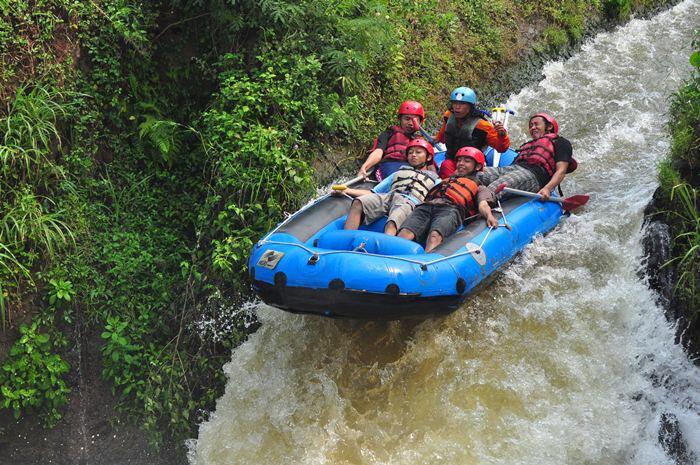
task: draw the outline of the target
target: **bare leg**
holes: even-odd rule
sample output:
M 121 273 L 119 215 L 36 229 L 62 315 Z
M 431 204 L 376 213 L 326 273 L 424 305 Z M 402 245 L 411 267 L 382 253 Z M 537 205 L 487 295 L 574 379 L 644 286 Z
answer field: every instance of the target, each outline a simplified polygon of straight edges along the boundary
M 396 225 L 394 221 L 387 221 L 387 222 L 384 228 L 384 232 L 385 234 L 395 236 L 397 233 L 397 229 Z
M 357 230 L 359 227 L 362 220 L 363 215 L 363 211 L 362 204 L 359 200 L 353 200 L 352 204 L 344 225 L 344 229 L 349 230 Z
M 398 238 L 399 237 L 406 239 L 411 240 L 411 241 L 415 239 L 415 234 L 411 231 L 407 229 L 401 229 L 398 234 Z
M 426 243 L 425 250 L 427 254 L 442 243 L 443 239 L 442 235 L 434 230 L 429 233 Z

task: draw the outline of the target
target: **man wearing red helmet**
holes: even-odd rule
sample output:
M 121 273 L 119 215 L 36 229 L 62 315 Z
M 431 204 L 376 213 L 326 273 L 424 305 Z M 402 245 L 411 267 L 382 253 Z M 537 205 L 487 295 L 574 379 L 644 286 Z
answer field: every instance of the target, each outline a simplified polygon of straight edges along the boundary
M 374 144 L 367 159 L 360 168 L 358 175 L 366 177 L 370 169 L 378 164 L 375 177 L 380 181 L 393 173 L 406 163 L 407 156 L 406 149 L 409 142 L 416 137 L 416 132 L 425 118 L 425 114 L 422 105 L 415 101 L 404 101 L 398 111 L 399 125 L 394 125 L 383 132 L 375 139 Z
M 334 186 L 333 195 L 346 195 L 356 197 L 352 204 L 343 229 L 358 229 L 361 223 L 370 224 L 384 216 L 389 216 L 383 232 L 390 235 L 396 235 L 398 229 L 417 204 L 421 203 L 427 194 L 440 180 L 436 173 L 427 169 L 432 163 L 434 152 L 433 146 L 423 139 L 417 138 L 410 141 L 407 145 L 407 161 L 396 171 L 377 184 L 371 191 L 367 190 L 347 188 L 339 189 Z
M 456 231 L 466 218 L 475 214 L 482 201 L 487 203 L 492 199 L 489 191 L 479 184 L 474 175 L 483 169 L 485 162 L 484 154 L 478 149 L 471 147 L 463 147 L 456 152 L 455 157 L 456 170 L 454 175 L 434 187 L 428 194 L 424 203 L 416 207 L 412 214 L 407 218 L 399 232 L 399 237 L 426 242 L 425 251 L 430 252 L 442 243 L 444 238 Z M 498 226 L 498 221 L 489 210 L 481 212 L 489 226 Z
M 546 113 L 538 113 L 531 116 L 529 122 L 529 131 L 532 138 L 520 147 L 518 156 L 513 165 L 504 167 L 487 167 L 478 176 L 480 180 L 493 194 L 501 184 L 505 183 L 508 187 L 538 193 L 546 200 L 550 198 L 552 190 L 556 188 L 563 180 L 566 174 L 574 171 L 578 165 L 572 154 L 572 147 L 569 141 L 558 134 L 559 127 L 555 119 Z M 487 204 L 483 208 L 480 203 L 479 208 L 490 209 Z

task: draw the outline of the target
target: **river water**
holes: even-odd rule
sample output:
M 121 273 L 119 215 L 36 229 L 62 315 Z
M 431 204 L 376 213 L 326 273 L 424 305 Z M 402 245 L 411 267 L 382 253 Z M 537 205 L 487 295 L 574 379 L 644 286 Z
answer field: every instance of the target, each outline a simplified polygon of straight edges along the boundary
M 674 331 L 638 273 L 642 251 L 640 243 L 643 211 L 656 186 L 657 164 L 670 149 L 664 127 L 670 96 L 690 74 L 688 59 L 693 32 L 700 24 L 700 0 L 688 0 L 649 20 L 635 20 L 614 32 L 600 34 L 569 60 L 547 64 L 544 80 L 511 97 L 508 104 L 519 112 L 511 127 L 512 140 L 525 141 L 526 115 L 543 110 L 558 116 L 562 134 L 571 140 L 581 167 L 564 182 L 565 193 L 591 193 L 589 205 L 533 244 L 497 276 L 493 284 L 470 299 L 465 306 L 448 317 L 420 322 L 350 322 L 292 315 L 261 304 L 254 308 L 263 325 L 247 342 L 235 350 L 225 369 L 230 381 L 209 420 L 201 425 L 198 438 L 190 443 L 191 464 L 313 464 L 362 465 L 471 464 L 674 464 L 658 440 L 662 414 L 674 414 L 691 462 L 700 463 L 700 372 L 674 342 Z

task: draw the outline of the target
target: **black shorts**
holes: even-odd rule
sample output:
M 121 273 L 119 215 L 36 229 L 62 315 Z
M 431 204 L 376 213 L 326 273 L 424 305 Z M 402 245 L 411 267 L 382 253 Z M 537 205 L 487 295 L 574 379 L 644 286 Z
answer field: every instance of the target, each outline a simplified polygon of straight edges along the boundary
M 439 204 L 423 203 L 415 208 L 402 225 L 400 229 L 406 229 L 412 232 L 415 236 L 417 241 L 424 242 L 431 231 L 436 231 L 441 234 L 443 238 L 449 236 L 459 228 L 462 222 L 462 216 L 459 210 L 456 206 L 448 204 Z

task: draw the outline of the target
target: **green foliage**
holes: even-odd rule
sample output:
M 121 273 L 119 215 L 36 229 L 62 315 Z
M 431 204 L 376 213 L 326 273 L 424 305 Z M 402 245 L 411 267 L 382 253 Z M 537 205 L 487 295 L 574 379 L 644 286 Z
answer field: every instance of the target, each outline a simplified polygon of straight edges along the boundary
M 0 0 L 0 163 L 0 315 L 4 325 L 12 322 L 8 311 L 34 290 L 33 280 L 45 284 L 48 308 L 69 323 L 76 313 L 103 328 L 103 374 L 118 395 L 121 409 L 142 426 L 155 445 L 170 435 L 178 441 L 191 436 L 199 419 L 194 412 L 211 408 L 226 382 L 220 367 L 256 324 L 243 314 L 226 312 L 247 289 L 245 261 L 255 240 L 310 197 L 317 181 L 311 167 L 325 147 L 349 146 L 352 155 L 395 119 L 396 106 L 404 99 L 421 99 L 433 121 L 439 121 L 448 90 L 461 83 L 478 87 L 522 52 L 518 28 L 522 21 L 545 26 L 535 37 L 544 47 L 559 46 L 580 38 L 587 18 L 602 10 L 600 1 L 516 2 L 509 0 L 418 0 L 325 2 L 320 0 L 179 0 L 172 2 L 41 0 Z M 51 360 L 58 380 L 64 372 L 42 334 L 52 334 L 48 320 L 26 333 L 45 366 Z M 28 396 L 15 398 L 22 409 L 49 396 L 36 392 L 38 401 Z M 200 329 L 210 320 L 224 328 L 214 334 Z M 31 355 L 18 352 L 8 363 L 16 366 Z M 61 392 L 58 381 L 45 392 Z
M 680 293 L 695 311 L 696 318 L 700 312 L 700 213 L 698 209 L 698 190 L 685 183 L 675 185 L 671 193 L 670 202 L 677 201 L 678 208 L 671 213 L 680 220 L 682 232 L 674 237 L 674 250 L 680 250 L 680 254 L 670 260 L 669 264 L 676 263 L 678 274 L 675 290 Z
M 692 66 L 697 67 L 695 68 L 700 68 L 700 51 L 695 50 L 692 54 L 689 60 Z
M 697 172 L 700 167 L 700 66 L 696 66 L 692 77 L 677 93 L 671 103 L 669 125 L 672 137 L 671 160 L 682 160 L 688 164 L 690 172 Z M 697 50 L 693 55 L 698 54 Z M 697 42 L 694 47 L 697 48 Z
M 26 87 L 18 87 L 15 97 L 8 108 L 6 115 L 0 118 L 0 130 L 2 134 L 0 149 L 1 177 L 5 188 L 24 180 L 44 185 L 48 178 L 61 177 L 63 173 L 59 166 L 49 158 L 54 152 L 61 149 L 61 138 L 57 127 L 58 121 L 68 113 L 70 107 L 60 101 L 65 98 L 60 92 L 43 86 L 36 86 L 30 89 Z
M 26 249 L 46 253 L 48 257 L 54 257 L 59 250 L 76 242 L 68 225 L 63 219 L 65 212 L 59 210 L 52 212 L 48 209 L 55 204 L 48 198 L 40 198 L 26 188 L 14 193 L 14 202 L 8 205 L 0 221 L 0 240 L 19 249 Z
M 673 168 L 669 159 L 665 159 L 659 165 L 659 174 L 658 176 L 661 188 L 666 198 L 670 198 L 672 192 L 675 186 L 682 183 L 682 180 L 678 171 Z
M 67 403 L 70 390 L 67 386 L 64 378 L 70 368 L 68 363 L 59 354 L 67 345 L 66 339 L 56 326 L 55 317 L 58 310 L 68 311 L 68 304 L 75 295 L 71 282 L 58 278 L 51 278 L 46 289 L 46 305 L 34 317 L 29 325 L 21 325 L 19 329 L 20 337 L 14 344 L 0 368 L 0 407 L 12 409 L 14 417 L 18 418 L 29 409 L 37 411 L 47 427 L 53 426 L 61 417 L 60 408 Z
M 145 119 L 139 126 L 139 137 L 148 141 L 158 152 L 162 157 L 165 162 L 171 162 L 171 157 L 176 154 L 181 148 L 182 144 L 181 137 L 179 132 L 180 128 L 178 124 L 169 120 L 160 120 L 148 115 Z
M 62 335 L 50 328 L 45 330 L 38 321 L 34 321 L 28 326 L 23 324 L 20 328 L 20 337 L 12 347 L 8 356 L 0 369 L 0 407 L 12 409 L 15 418 L 19 418 L 24 410 L 30 408 L 38 410 L 47 426 L 52 426 L 62 417 L 58 409 L 67 403 L 67 396 L 70 391 L 63 378 L 69 370 L 69 365 L 56 353 L 56 349 L 65 346 L 66 342 Z
M 0 243 L 0 266 L 2 269 L 1 271 L 5 274 L 14 274 L 16 270 L 20 272 L 20 277 L 29 278 L 29 270 L 20 263 L 10 249 L 4 244 Z
M 604 6 L 605 12 L 607 16 L 612 18 L 623 19 L 629 17 L 631 10 L 632 5 L 630 0 L 604 0 Z
M 75 295 L 75 291 L 71 282 L 60 279 L 49 279 L 49 285 L 50 287 L 48 293 L 49 300 L 48 301 L 50 306 L 55 306 L 64 303 L 70 302 Z
M 65 213 L 48 194 L 61 182 L 69 189 L 70 183 L 64 179 L 65 173 L 55 157 L 62 151 L 62 138 L 58 128 L 71 106 L 64 102 L 66 95 L 50 86 L 37 84 L 31 87 L 25 85 L 18 88 L 4 115 L 0 117 L 0 190 L 2 194 L 0 201 L 0 285 L 2 292 L 0 299 L 0 318 L 4 330 L 11 321 L 9 302 L 18 303 L 22 301 L 22 284 L 29 284 L 28 289 L 33 288 L 33 280 L 29 272 L 36 265 L 55 258 L 59 252 L 75 244 L 75 238 L 65 218 Z
M 29 269 L 22 264 L 8 247 L 0 242 L 0 319 L 4 333 L 9 322 L 10 317 L 8 307 L 8 285 L 2 283 L 13 284 L 18 287 L 20 280 L 25 279 L 31 281 Z
M 189 371 L 181 357 L 187 355 L 178 351 L 166 352 L 167 356 L 163 356 L 163 349 L 168 349 L 168 344 L 164 347 L 153 342 L 143 343 L 151 338 L 144 338 L 142 332 L 151 333 L 148 329 L 142 326 L 147 321 L 128 322 L 115 317 L 110 317 L 101 336 L 105 341 L 102 351 L 104 356 L 104 364 L 103 375 L 113 383 L 113 389 L 121 399 L 133 399 L 143 406 L 142 411 L 131 413 L 150 434 L 150 439 L 154 446 L 158 446 L 164 437 L 159 427 L 159 421 L 163 420 L 169 427 L 171 434 L 182 435 L 189 433 L 189 423 L 199 402 L 193 398 L 192 386 L 188 380 Z M 197 368 L 208 368 L 205 359 L 198 359 L 203 365 Z
M 677 296 L 688 305 L 696 320 L 700 317 L 700 203 L 698 197 L 698 171 L 700 160 L 700 68 L 698 63 L 691 78 L 676 94 L 671 102 L 669 128 L 672 136 L 670 159 L 661 165 L 660 181 L 668 206 L 667 218 L 674 238 L 673 242 L 672 257 L 667 264 L 676 266 L 677 276 L 675 291 Z M 694 45 L 697 50 L 697 40 Z
M 76 25 L 69 25 L 67 10 L 71 10 L 75 0 L 43 0 L 38 2 L 23 0 L 1 0 L 0 5 L 0 104 L 3 108 L 20 82 L 48 81 L 60 85 L 64 83 L 70 71 L 72 55 L 69 51 L 71 40 L 66 41 L 65 35 Z

